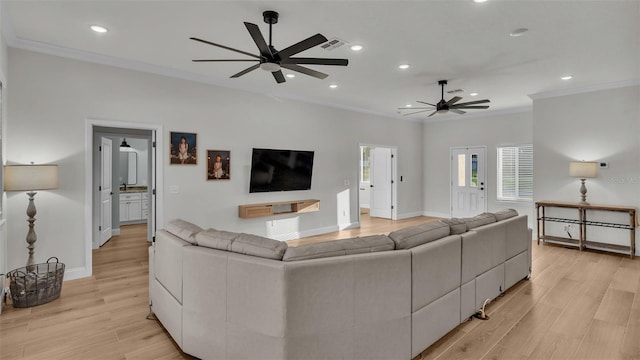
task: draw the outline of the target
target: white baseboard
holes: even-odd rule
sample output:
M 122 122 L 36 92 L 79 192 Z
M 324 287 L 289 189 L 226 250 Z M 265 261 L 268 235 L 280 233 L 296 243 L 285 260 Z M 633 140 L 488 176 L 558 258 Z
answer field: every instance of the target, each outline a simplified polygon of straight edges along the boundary
M 66 269 L 65 272 L 64 277 L 64 281 L 73 280 L 92 276 L 92 272 L 91 269 L 87 269 L 86 267 L 77 267 L 79 268 Z
M 416 217 L 423 216 L 423 213 L 421 212 L 414 212 L 412 213 L 398 214 L 397 217 L 398 220 L 411 218 Z
M 429 211 L 425 211 L 421 214 L 424 216 L 436 217 L 443 218 L 449 218 L 451 214 L 447 213 L 433 212 Z
M 343 224 L 302 231 L 293 233 L 281 234 L 271 236 L 269 237 L 275 240 L 284 241 L 299 239 L 305 237 L 320 235 L 328 233 L 335 232 L 346 229 L 359 227 L 359 222 L 355 222 L 353 223 Z
M 112 236 L 119 236 L 121 233 L 120 228 L 113 228 L 112 231 Z

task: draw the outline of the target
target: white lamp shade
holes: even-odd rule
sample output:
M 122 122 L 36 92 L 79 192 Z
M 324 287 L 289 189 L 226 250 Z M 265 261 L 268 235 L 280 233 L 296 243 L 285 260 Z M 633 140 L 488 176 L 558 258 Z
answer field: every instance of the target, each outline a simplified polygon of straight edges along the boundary
M 597 162 L 586 162 L 570 162 L 569 167 L 569 176 L 583 179 L 586 178 L 593 178 L 597 177 Z
M 26 191 L 41 190 L 56 189 L 58 186 L 58 165 L 6 165 L 4 168 L 4 191 Z

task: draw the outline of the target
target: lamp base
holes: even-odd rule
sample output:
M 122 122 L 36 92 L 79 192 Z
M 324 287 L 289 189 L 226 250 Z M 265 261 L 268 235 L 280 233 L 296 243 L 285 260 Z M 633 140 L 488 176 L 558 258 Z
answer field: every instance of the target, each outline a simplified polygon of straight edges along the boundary
M 35 244 L 37 237 L 34 228 L 35 217 L 36 213 L 36 208 L 34 202 L 34 197 L 36 194 L 36 192 L 28 192 L 29 202 L 27 209 L 27 213 L 29 226 L 28 232 L 26 238 L 28 253 L 27 268 L 30 272 L 35 266 L 34 254 Z
M 579 180 L 581 180 L 580 194 L 581 192 L 581 199 L 580 204 L 583 205 L 589 205 L 589 204 L 586 200 L 586 195 L 587 191 L 585 183 L 586 178 L 585 180 L 584 178 Z

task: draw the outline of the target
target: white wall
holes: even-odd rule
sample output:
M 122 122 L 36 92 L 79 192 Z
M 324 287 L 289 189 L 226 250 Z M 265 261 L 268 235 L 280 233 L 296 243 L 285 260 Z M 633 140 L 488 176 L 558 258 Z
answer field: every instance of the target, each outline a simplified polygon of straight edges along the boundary
M 487 173 L 486 179 L 488 212 L 506 208 L 514 208 L 521 214 L 527 214 L 529 218 L 529 223 L 533 225 L 533 204 L 529 202 L 497 202 L 497 146 L 532 143 L 532 115 L 530 111 L 504 114 L 497 114 L 467 118 L 453 115 L 438 121 L 425 124 L 423 128 L 424 154 L 424 210 L 427 215 L 448 217 L 450 213 L 450 151 L 451 147 L 476 146 L 486 146 L 487 152 Z
M 60 167 L 60 189 L 37 193 L 36 202 L 38 208 L 36 262 L 56 254 L 70 269 L 84 267 L 85 235 L 85 131 L 87 119 L 100 119 L 163 126 L 167 141 L 171 130 L 198 133 L 198 166 L 164 164 L 164 190 L 164 219 L 183 218 L 204 226 L 282 238 L 333 230 L 356 222 L 358 213 L 357 195 L 358 187 L 359 143 L 371 143 L 398 147 L 398 174 L 405 178 L 398 186 L 398 216 L 422 213 L 422 124 L 234 90 L 15 49 L 9 49 L 11 90 L 6 159 L 15 162 L 57 162 Z M 248 194 L 251 147 L 286 148 L 316 151 L 311 191 Z M 300 215 L 248 220 L 238 218 L 238 204 L 307 198 L 321 199 L 321 212 Z M 8 245 L 10 266 L 21 266 L 27 255 L 21 240 L 26 234 L 25 216 L 26 194 L 14 194 L 8 198 L 9 237 L 19 240 Z M 230 181 L 206 181 L 205 149 L 231 150 L 231 175 Z M 172 194 L 167 190 L 175 185 L 179 188 L 179 194 Z
M 576 202 L 580 201 L 580 180 L 568 176 L 568 165 L 570 161 L 580 160 L 591 161 L 605 161 L 609 163 L 609 169 L 599 169 L 597 178 L 587 179 L 587 201 L 594 204 L 621 205 L 640 207 L 640 86 L 628 86 L 564 96 L 548 97 L 534 96 L 533 108 L 534 154 L 534 196 L 536 201 L 545 200 Z M 598 240 L 607 241 L 614 238 L 620 238 L 629 245 L 628 232 L 617 234 L 616 230 L 611 230 Z

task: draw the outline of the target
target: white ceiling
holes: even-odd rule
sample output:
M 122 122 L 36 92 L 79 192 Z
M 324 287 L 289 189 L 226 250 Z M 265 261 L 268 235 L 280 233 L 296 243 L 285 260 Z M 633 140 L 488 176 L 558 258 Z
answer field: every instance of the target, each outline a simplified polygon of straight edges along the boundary
M 618 83 L 637 83 L 640 78 L 640 1 L 563 1 L 489 0 L 482 4 L 471 0 L 423 1 L 170 1 L 2 1 L 2 29 L 9 46 L 66 56 L 286 97 L 400 117 L 397 109 L 418 100 L 434 103 L 441 99 L 437 80 L 450 80 L 445 90 L 464 89 L 462 102 L 491 98 L 490 110 L 469 110 L 467 115 L 526 108 L 532 104 L 529 95 L 543 93 L 569 93 L 580 89 L 606 87 Z M 297 56 L 348 58 L 348 67 L 307 66 L 330 75 L 324 81 L 301 74 L 278 85 L 271 75 L 259 69 L 236 79 L 228 78 L 253 63 L 193 63 L 191 59 L 214 58 L 238 59 L 244 55 L 189 40 L 197 37 L 253 53 L 258 52 L 242 21 L 257 23 L 268 42 L 268 26 L 262 19 L 263 10 L 274 10 L 280 13 L 279 23 L 273 26 L 273 45 L 279 50 L 317 33 L 365 47 L 357 53 L 345 46 L 329 51 L 316 47 Z M 111 30 L 104 35 L 88 30 L 91 24 L 100 24 Z M 508 34 L 516 28 L 529 28 L 524 36 L 512 37 Z M 411 64 L 409 70 L 398 70 L 397 65 L 404 62 Z M 425 119 L 428 112 L 404 118 Z M 575 76 L 571 81 L 559 80 L 566 73 Z M 473 99 L 468 93 L 476 91 L 480 94 Z M 339 84 L 337 89 L 328 88 L 331 83 Z M 455 96 L 445 93 L 445 99 Z

